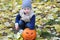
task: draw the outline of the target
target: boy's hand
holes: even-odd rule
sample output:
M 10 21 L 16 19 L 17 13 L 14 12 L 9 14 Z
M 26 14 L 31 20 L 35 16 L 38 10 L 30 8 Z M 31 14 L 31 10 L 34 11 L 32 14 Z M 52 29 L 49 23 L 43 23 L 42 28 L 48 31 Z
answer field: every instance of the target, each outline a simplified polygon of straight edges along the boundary
M 18 27 L 18 23 L 15 23 L 15 29 L 18 30 L 19 26 Z
M 19 27 L 17 26 L 15 26 L 15 28 L 17 31 Z

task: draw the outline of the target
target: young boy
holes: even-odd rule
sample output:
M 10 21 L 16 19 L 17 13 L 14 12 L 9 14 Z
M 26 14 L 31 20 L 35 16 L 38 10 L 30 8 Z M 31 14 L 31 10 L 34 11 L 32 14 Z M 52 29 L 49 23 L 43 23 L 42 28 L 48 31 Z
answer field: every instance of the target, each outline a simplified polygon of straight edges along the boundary
M 15 29 L 18 30 L 18 29 L 23 30 L 26 28 L 34 29 L 35 23 L 35 15 L 32 9 L 31 0 L 23 0 L 22 5 L 22 9 L 18 12 L 20 13 L 16 16 L 15 25 Z

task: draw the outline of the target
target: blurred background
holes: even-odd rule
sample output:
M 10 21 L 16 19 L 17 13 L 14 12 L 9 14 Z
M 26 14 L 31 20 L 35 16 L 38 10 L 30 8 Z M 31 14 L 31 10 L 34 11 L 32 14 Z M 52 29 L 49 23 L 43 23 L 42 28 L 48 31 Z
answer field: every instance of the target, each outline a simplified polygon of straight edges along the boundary
M 36 40 L 60 40 L 60 0 L 32 0 L 32 8 L 34 11 L 36 15 L 36 21 L 35 26 L 37 34 L 37 36 Z M 14 35 L 14 29 L 15 19 L 18 12 L 19 14 L 19 10 L 21 9 L 22 0 L 0 0 L 0 40 L 16 40 L 13 35 Z M 17 39 L 19 40 L 23 40 L 22 36 L 21 38 Z

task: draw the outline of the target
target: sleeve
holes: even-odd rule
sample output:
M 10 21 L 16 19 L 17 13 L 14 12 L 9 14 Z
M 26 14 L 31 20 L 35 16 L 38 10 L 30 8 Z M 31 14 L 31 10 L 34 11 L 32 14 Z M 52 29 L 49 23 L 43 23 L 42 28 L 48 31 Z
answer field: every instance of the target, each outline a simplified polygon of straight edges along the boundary
M 21 17 L 19 13 L 16 17 L 15 22 L 15 26 L 18 26 L 19 21 Z
M 35 27 L 34 28 L 35 24 L 35 16 L 34 14 L 30 20 L 30 22 L 26 24 L 27 27 L 31 29 L 34 29 Z

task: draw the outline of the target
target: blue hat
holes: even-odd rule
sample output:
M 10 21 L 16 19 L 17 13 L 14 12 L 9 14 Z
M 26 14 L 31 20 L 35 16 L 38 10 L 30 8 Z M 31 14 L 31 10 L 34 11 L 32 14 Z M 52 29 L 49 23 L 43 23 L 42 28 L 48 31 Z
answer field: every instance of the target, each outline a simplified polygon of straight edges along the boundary
M 22 4 L 22 8 L 26 8 L 27 7 L 32 8 L 31 1 L 32 0 L 23 0 Z

